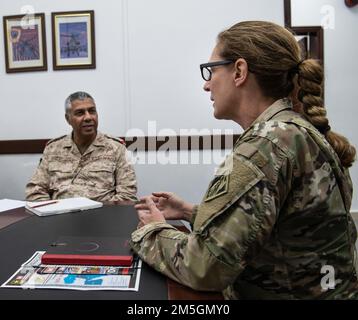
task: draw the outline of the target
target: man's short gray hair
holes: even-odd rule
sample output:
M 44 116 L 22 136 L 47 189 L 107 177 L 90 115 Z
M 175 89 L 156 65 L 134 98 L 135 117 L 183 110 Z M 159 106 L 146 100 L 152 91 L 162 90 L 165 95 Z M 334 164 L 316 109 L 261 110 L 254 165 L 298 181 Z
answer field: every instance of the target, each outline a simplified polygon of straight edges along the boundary
M 95 101 L 91 95 L 87 93 L 82 91 L 78 91 L 78 92 L 73 93 L 68 96 L 65 101 L 65 111 L 67 114 L 71 107 L 71 103 L 76 100 L 80 100 L 82 101 L 86 99 L 90 99 L 93 100 L 94 103 Z

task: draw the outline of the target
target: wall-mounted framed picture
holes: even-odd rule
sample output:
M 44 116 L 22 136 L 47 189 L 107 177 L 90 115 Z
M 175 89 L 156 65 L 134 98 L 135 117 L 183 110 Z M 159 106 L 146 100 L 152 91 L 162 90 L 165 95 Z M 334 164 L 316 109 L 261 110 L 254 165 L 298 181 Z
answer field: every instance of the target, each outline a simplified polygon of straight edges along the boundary
M 284 4 L 284 23 L 286 28 L 292 32 L 295 36 L 301 48 L 302 54 L 302 59 L 306 59 L 310 58 L 319 60 L 323 67 L 324 65 L 324 31 L 322 26 L 292 26 L 291 15 L 292 17 L 291 8 L 291 0 L 283 0 Z
M 291 27 L 291 29 L 295 35 L 297 40 L 301 47 L 302 53 L 302 59 L 310 59 L 308 58 L 319 60 L 323 68 L 324 65 L 324 34 L 322 26 L 301 26 L 299 27 Z
M 3 19 L 6 72 L 9 73 L 35 71 L 47 71 L 46 39 L 45 28 L 45 16 L 43 12 L 31 15 L 22 15 L 4 16 Z
M 91 69 L 96 67 L 95 50 L 95 36 L 94 11 L 75 11 L 73 12 L 56 12 L 52 13 L 52 33 L 53 55 L 53 70 L 79 69 Z

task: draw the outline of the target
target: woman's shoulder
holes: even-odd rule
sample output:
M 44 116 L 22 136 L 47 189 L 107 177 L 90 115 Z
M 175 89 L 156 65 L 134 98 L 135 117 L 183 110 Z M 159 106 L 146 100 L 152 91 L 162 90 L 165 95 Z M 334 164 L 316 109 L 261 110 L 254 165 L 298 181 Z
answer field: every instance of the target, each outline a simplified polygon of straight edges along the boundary
M 264 138 L 271 140 L 278 139 L 283 139 L 286 137 L 290 137 L 306 135 L 307 131 L 295 121 L 298 119 L 291 118 L 293 119 L 286 118 L 288 119 L 281 119 L 272 119 L 267 121 L 256 123 L 252 128 L 250 133 L 252 136 L 256 136 Z
M 251 130 L 250 135 L 251 138 L 258 141 L 255 143 L 266 145 L 267 143 L 275 145 L 276 147 L 289 156 L 296 151 L 302 150 L 303 147 L 309 143 L 310 137 L 307 129 L 311 126 L 307 121 L 299 117 L 286 117 L 284 118 L 278 118 L 263 122 L 256 123 Z M 266 149 L 264 145 L 264 149 Z

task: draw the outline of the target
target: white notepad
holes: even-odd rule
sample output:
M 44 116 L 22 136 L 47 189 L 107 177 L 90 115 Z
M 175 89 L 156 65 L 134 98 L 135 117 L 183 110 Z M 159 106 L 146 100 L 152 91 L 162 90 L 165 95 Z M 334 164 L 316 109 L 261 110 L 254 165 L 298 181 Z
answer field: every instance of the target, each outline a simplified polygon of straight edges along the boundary
M 39 216 L 46 216 L 71 212 L 80 211 L 102 207 L 103 203 L 99 202 L 83 197 L 75 197 L 77 198 L 72 198 L 56 200 L 52 200 L 35 202 L 26 202 L 25 208 L 30 211 Z

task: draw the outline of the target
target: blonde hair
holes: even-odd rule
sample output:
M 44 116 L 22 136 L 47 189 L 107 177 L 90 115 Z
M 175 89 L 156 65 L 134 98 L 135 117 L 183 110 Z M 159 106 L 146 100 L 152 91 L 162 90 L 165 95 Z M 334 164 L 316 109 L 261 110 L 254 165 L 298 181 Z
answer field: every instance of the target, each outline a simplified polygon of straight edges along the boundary
M 301 50 L 292 33 L 277 24 L 263 21 L 245 21 L 236 24 L 218 35 L 218 47 L 223 58 L 230 60 L 245 59 L 251 72 L 255 75 L 257 82 L 265 96 L 278 99 L 295 95 L 293 99 L 297 98 L 302 106 L 296 111 L 304 115 L 326 138 L 338 155 L 343 166 L 350 167 L 355 160 L 356 150 L 345 137 L 331 131 L 323 102 L 323 70 L 318 61 L 311 59 L 301 61 Z

